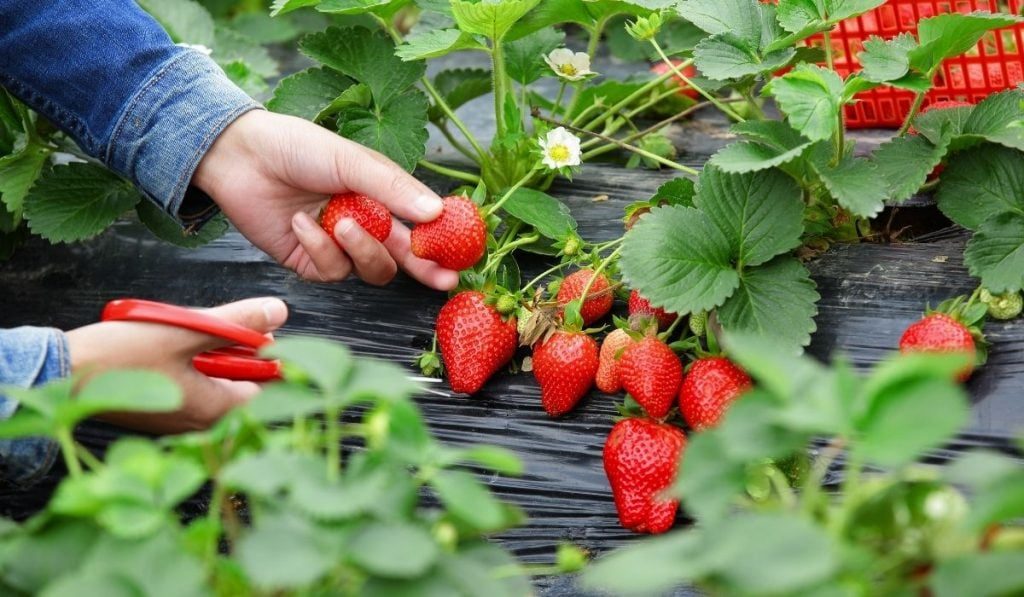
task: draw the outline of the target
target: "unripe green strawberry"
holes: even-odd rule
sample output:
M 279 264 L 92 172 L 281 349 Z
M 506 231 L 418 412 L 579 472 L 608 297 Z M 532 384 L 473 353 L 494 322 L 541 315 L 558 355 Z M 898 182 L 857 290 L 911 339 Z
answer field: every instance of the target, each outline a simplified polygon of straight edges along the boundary
M 708 314 L 704 311 L 698 311 L 691 313 L 688 324 L 691 331 L 695 336 L 703 336 L 707 328 L 707 320 Z
M 1019 292 L 1010 292 L 999 295 L 994 295 L 986 290 L 982 290 L 980 294 L 979 299 L 988 306 L 988 314 L 992 317 L 999 320 L 1007 320 L 1016 318 L 1021 312 L 1024 305 L 1024 300 Z

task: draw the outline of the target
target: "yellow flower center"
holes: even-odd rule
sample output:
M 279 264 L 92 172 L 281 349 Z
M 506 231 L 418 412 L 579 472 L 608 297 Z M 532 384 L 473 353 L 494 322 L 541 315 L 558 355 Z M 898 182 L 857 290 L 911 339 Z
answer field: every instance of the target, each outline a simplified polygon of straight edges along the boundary
M 558 67 L 559 71 L 563 74 L 569 76 L 575 76 L 579 71 L 570 63 L 564 63 Z
M 570 156 L 570 151 L 568 147 L 564 145 L 554 145 L 548 149 L 548 154 L 551 159 L 556 162 L 567 162 Z

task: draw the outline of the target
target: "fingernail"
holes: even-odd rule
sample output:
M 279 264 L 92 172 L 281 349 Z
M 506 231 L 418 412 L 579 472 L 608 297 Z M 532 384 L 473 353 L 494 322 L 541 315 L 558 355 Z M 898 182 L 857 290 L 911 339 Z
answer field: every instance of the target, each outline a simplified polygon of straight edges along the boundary
M 268 324 L 275 325 L 283 322 L 287 317 L 287 308 L 284 302 L 278 299 L 268 299 L 262 303 L 262 308 L 267 319 Z
M 424 216 L 429 217 L 435 216 L 439 214 L 443 208 L 443 202 L 437 197 L 433 196 L 423 195 L 414 200 L 413 206 L 418 212 Z
M 350 218 L 344 218 L 338 223 L 336 227 L 336 231 L 339 235 L 343 237 L 348 236 L 348 233 L 352 231 L 355 225 L 355 221 Z

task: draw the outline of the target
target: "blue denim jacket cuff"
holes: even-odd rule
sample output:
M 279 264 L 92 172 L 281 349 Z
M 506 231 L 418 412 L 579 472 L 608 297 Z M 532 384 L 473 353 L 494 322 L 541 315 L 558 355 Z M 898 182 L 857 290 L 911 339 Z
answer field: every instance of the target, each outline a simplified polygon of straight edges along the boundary
M 148 196 L 185 227 L 193 226 L 209 218 L 217 209 L 205 194 L 189 188 L 194 172 L 202 158 L 223 130 L 243 113 L 262 107 L 231 82 L 216 63 L 201 52 L 188 48 L 181 48 L 157 70 L 129 101 L 113 130 L 104 160 L 110 167 L 128 177 Z M 191 203 L 182 209 L 187 192 Z
M 67 377 L 70 373 L 70 358 L 66 336 L 61 331 L 51 328 L 22 327 L 0 331 L 0 384 L 27 387 L 40 385 L 52 380 Z M 12 440 L 0 440 L 0 483 L 23 487 L 33 485 L 50 470 L 58 452 L 56 443 L 46 438 L 20 438 Z M 0 419 L 6 419 L 13 415 L 18 407 L 18 401 L 0 394 Z

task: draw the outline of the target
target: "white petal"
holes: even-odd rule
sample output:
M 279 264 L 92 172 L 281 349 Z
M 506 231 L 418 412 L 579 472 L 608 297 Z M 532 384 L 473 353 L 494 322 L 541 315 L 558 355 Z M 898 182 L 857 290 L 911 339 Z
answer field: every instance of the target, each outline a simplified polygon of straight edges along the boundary
M 574 55 L 573 51 L 567 48 L 558 48 L 551 51 L 548 55 L 548 59 L 555 64 L 559 65 L 572 62 Z
M 547 167 L 553 169 L 557 169 L 559 166 L 552 158 L 545 153 L 543 160 L 543 164 Z
M 576 69 L 580 73 L 590 73 L 590 56 L 584 52 L 579 52 L 574 54 L 570 61 L 570 62 Z

